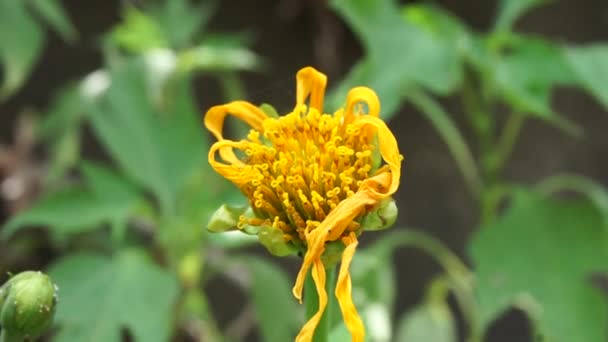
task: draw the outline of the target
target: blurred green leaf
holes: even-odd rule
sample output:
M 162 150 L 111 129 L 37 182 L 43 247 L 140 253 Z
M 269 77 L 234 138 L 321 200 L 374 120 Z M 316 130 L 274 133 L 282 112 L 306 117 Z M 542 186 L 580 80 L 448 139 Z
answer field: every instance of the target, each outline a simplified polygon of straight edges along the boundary
M 256 318 L 260 329 L 263 341 L 272 342 L 280 342 L 292 340 L 296 334 L 300 323 L 301 323 L 297 314 L 298 310 L 297 302 L 292 296 L 292 282 L 280 268 L 260 258 L 249 256 L 242 256 L 241 260 L 245 260 L 246 264 L 252 275 L 252 300 L 255 307 Z
M 110 39 L 119 46 L 133 53 L 138 53 L 157 48 L 163 48 L 169 45 L 159 24 L 148 14 L 134 7 L 127 7 L 124 13 L 124 19 L 122 23 L 114 27 L 110 35 Z
M 50 194 L 38 201 L 31 207 L 15 216 L 7 223 L 2 232 L 2 236 L 8 236 L 17 230 L 31 225 L 43 225 L 51 227 L 53 232 L 66 234 L 80 232 L 97 228 L 102 223 L 108 223 L 117 224 L 125 221 L 139 198 L 137 192 L 128 184 L 112 171 L 88 163 L 83 166 L 83 173 L 85 178 L 84 186 L 75 186 Z
M 535 7 L 548 3 L 553 0 L 502 0 L 500 3 L 498 17 L 495 23 L 495 29 L 497 30 L 506 31 L 511 30 L 512 26 L 517 19 L 527 11 Z
M 416 18 L 427 15 L 445 19 L 449 15 L 442 13 L 436 13 L 439 9 L 418 7 L 405 10 L 405 15 L 400 15 L 399 9 L 393 0 L 374 1 L 370 0 L 333 0 L 332 6 L 347 22 L 361 40 L 366 52 L 365 60 L 356 65 L 340 86 L 333 92 L 329 102 L 333 107 L 337 107 L 344 101 L 347 91 L 354 86 L 365 85 L 374 89 L 382 100 L 383 108 L 382 115 L 386 118 L 390 117 L 396 109 L 401 97 L 406 94 L 406 89 L 411 85 L 420 85 L 442 95 L 454 90 L 461 80 L 462 76 L 461 62 L 458 57 L 460 52 L 454 48 L 457 43 L 437 33 L 443 29 L 457 24 L 455 19 L 450 22 L 445 20 L 431 29 Z
M 581 47 L 567 47 L 565 50 L 566 59 L 580 83 L 606 107 L 608 108 L 608 44 L 598 44 Z
M 178 291 L 178 284 L 174 277 L 151 262 L 147 256 L 138 251 L 130 250 L 119 253 L 111 258 L 93 254 L 75 254 L 60 260 L 51 268 L 50 273 L 60 289 L 60 301 L 55 320 L 60 329 L 54 340 L 59 341 L 88 341 L 92 342 L 121 341 L 122 329 L 127 329 L 136 341 L 167 341 L 170 335 L 173 316 L 173 307 Z
M 403 315 L 398 324 L 396 336 L 396 341 L 422 341 L 445 342 L 456 342 L 457 338 L 455 322 L 447 302 L 448 286 L 444 278 L 439 278 L 432 283 L 429 289 L 424 303 Z
M 76 37 L 77 33 L 65 14 L 60 2 L 56 0 L 28 0 L 27 3 L 55 30 L 65 39 L 72 42 Z
M 175 208 L 176 194 L 187 178 L 203 160 L 205 147 L 198 117 L 198 112 L 194 105 L 188 77 L 176 79 L 166 86 L 162 104 L 155 107 L 147 85 L 145 69 L 138 59 L 115 68 L 112 72 L 112 83 L 106 94 L 92 110 L 89 117 L 97 135 L 114 158 L 128 175 L 143 186 L 153 191 L 160 202 L 163 211 L 172 212 Z
M 445 112 L 441 106 L 423 92 L 414 90 L 409 93 L 408 98 L 423 114 L 429 120 L 445 142 L 456 162 L 467 184 L 473 195 L 477 195 L 481 190 L 481 181 L 475 161 L 471 151 L 466 141 L 458 128 L 449 115 Z
M 210 42 L 204 42 L 198 46 L 191 48 L 185 50 L 179 54 L 178 59 L 180 68 L 186 72 L 199 71 L 219 71 L 242 70 L 255 70 L 261 63 L 259 57 L 248 49 L 240 46 L 225 45 L 220 43 Z
M 590 277 L 593 271 L 606 270 L 607 239 L 600 212 L 587 202 L 550 199 L 536 194 L 520 191 L 515 194 L 512 205 L 502 218 L 493 224 L 481 228 L 472 241 L 471 253 L 476 270 L 480 316 L 484 324 L 490 323 L 511 306 L 516 305 L 526 311 L 538 325 L 540 332 L 552 341 L 578 341 L 601 342 L 606 340 L 608 330 L 605 323 L 608 319 L 608 310 L 605 299 L 591 284 Z
M 76 165 L 80 156 L 80 124 L 83 117 L 85 106 L 85 102 L 80 91 L 76 86 L 71 85 L 60 90 L 54 97 L 50 106 L 38 128 L 37 133 L 50 149 L 50 160 L 48 170 L 46 174 L 46 183 L 53 184 L 64 176 L 67 170 Z
M 152 9 L 150 13 L 155 20 L 158 23 L 171 46 L 177 48 L 182 48 L 192 44 L 195 34 L 204 27 L 212 15 L 215 11 L 215 1 L 209 1 L 196 6 L 187 0 L 171 0 L 169 1 L 163 1 L 161 5 Z
M 27 78 L 33 65 L 40 54 L 42 49 L 43 37 L 41 30 L 37 24 L 27 12 L 23 1 L 0 1 L 0 58 L 2 65 L 4 77 L 0 90 L 0 99 L 6 98 L 22 86 Z
M 555 114 L 550 105 L 552 87 L 559 85 L 569 85 L 574 84 L 576 80 L 560 49 L 545 40 L 513 36 L 504 48 L 508 50 L 505 55 L 498 59 L 494 68 L 494 77 L 500 92 L 513 107 L 515 111 L 530 114 L 547 119 L 553 118 Z
M 563 191 L 575 191 L 587 197 L 603 215 L 605 228 L 608 228 L 608 190 L 594 180 L 583 176 L 571 174 L 560 174 L 545 179 L 536 186 L 536 190 L 545 194 L 551 194 Z

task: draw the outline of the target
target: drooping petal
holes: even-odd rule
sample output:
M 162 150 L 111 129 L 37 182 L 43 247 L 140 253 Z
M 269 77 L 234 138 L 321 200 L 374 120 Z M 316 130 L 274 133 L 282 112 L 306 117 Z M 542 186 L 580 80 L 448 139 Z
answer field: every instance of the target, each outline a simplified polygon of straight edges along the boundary
M 374 128 L 378 137 L 379 147 L 380 152 L 383 159 L 389 167 L 391 174 L 391 178 L 390 187 L 386 189 L 379 189 L 376 194 L 380 200 L 391 196 L 395 193 L 399 186 L 401 173 L 401 165 L 403 158 L 399 151 L 397 142 L 394 136 L 384 121 L 376 117 L 367 115 L 365 116 L 359 116 L 354 124 L 361 126 L 370 126 Z
M 357 87 L 350 90 L 347 96 L 346 107 L 344 113 L 346 123 L 350 123 L 354 120 L 356 115 L 360 114 L 356 107 L 362 103 L 366 104 L 368 108 L 367 115 L 378 117 L 380 112 L 380 102 L 376 94 L 372 89 L 365 87 Z
M 335 240 L 341 236 L 348 225 L 367 207 L 373 207 L 381 200 L 389 197 L 397 190 L 400 180 L 402 156 L 399 152 L 397 141 L 388 127 L 380 118 L 370 115 L 357 115 L 354 124 L 361 127 L 368 126 L 372 127 L 377 134 L 381 156 L 388 166 L 390 172 L 386 171 L 363 181 L 359 189 L 354 195 L 340 203 L 315 230 L 311 231 L 306 237 L 308 247 L 294 286 L 292 290 L 294 297 L 301 301 L 301 295 L 305 277 L 314 260 L 320 258 L 325 242 Z
M 312 276 L 316 286 L 316 290 L 318 294 L 319 302 L 318 310 L 301 329 L 295 340 L 297 342 L 312 342 L 316 328 L 320 321 L 326 308 L 328 299 L 326 289 L 325 291 L 326 281 L 326 275 L 324 266 L 321 260 L 319 259 L 314 262 L 312 270 Z
M 364 340 L 365 332 L 362 320 L 359 316 L 355 306 L 352 300 L 352 286 L 351 277 L 349 272 L 349 268 L 358 243 L 355 233 L 351 233 L 348 237 L 342 238 L 347 247 L 343 252 L 341 264 L 336 285 L 335 292 L 343 317 L 346 327 L 350 331 L 352 338 L 352 342 L 361 342 Z
M 387 171 L 364 181 L 362 187 L 352 196 L 343 201 L 333 210 L 329 214 L 319 225 L 306 236 L 307 245 L 307 250 L 303 259 L 301 268 L 297 276 L 295 284 L 292 290 L 294 297 L 301 301 L 302 291 L 305 277 L 310 267 L 321 255 L 324 249 L 325 242 L 337 240 L 343 234 L 345 230 L 352 221 L 368 207 L 373 207 L 380 199 L 375 193 L 381 188 L 388 189 L 391 181 L 390 175 Z
M 296 75 L 296 84 L 297 88 L 296 93 L 296 107 L 305 103 L 306 99 L 310 97 L 310 102 L 309 107 L 317 109 L 321 114 L 323 111 L 323 105 L 325 89 L 327 81 L 327 77 L 312 67 L 307 67 L 300 69 Z
M 253 104 L 245 101 L 234 101 L 227 104 L 212 107 L 207 112 L 204 118 L 204 123 L 206 127 L 217 139 L 220 142 L 224 140 L 223 135 L 223 128 L 225 119 L 227 115 L 232 115 L 246 123 L 254 129 L 258 130 L 262 130 L 262 123 L 267 117 L 265 113 Z M 232 149 L 230 146 L 223 146 L 219 151 L 220 157 L 226 162 L 238 164 L 239 162 Z
M 215 171 L 222 176 L 240 187 L 248 181 L 247 173 L 244 169 L 251 166 L 246 165 L 236 157 L 232 151 L 234 148 L 244 150 L 246 142 L 237 142 L 229 140 L 222 140 L 213 144 L 209 150 L 208 155 L 208 161 Z M 228 155 L 229 161 L 225 160 L 224 155 L 222 155 L 222 151 L 230 151 L 230 154 L 235 157 L 233 158 Z M 219 150 L 220 157 L 225 161 L 216 161 L 216 154 Z M 233 167 L 235 166 L 240 166 L 237 168 Z

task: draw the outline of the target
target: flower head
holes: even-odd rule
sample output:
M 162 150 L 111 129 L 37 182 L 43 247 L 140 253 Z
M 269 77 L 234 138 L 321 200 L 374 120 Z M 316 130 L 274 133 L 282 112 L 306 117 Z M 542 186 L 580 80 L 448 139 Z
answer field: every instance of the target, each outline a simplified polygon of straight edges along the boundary
M 380 104 L 377 96 L 371 89 L 364 87 L 353 88 L 348 94 L 345 107 L 332 115 L 323 113 L 323 103 L 327 77 L 311 67 L 305 67 L 297 73 L 296 105 L 292 112 L 280 117 L 268 116 L 263 110 L 247 102 L 237 101 L 211 108 L 205 115 L 205 125 L 218 140 L 209 150 L 209 162 L 218 173 L 236 185 L 249 200 L 253 214 L 240 216 L 239 228 L 260 227 L 259 234 L 271 232 L 285 244 L 301 251 L 304 257 L 293 291 L 294 296 L 301 301 L 304 279 L 310 268 L 319 296 L 319 310 L 302 328 L 295 341 L 310 341 L 327 304 L 325 265 L 321 259 L 328 243 L 342 243 L 344 247 L 335 293 L 341 308 L 345 322 L 355 341 L 363 341 L 364 329 L 351 298 L 351 283 L 349 267 L 358 243 L 357 237 L 365 227 L 360 226 L 361 219 L 376 208 L 398 189 L 402 157 L 399 152 L 396 139 L 383 121 L 379 118 Z M 236 141 L 225 139 L 222 132 L 224 119 L 229 114 L 247 123 L 251 129 L 246 139 Z

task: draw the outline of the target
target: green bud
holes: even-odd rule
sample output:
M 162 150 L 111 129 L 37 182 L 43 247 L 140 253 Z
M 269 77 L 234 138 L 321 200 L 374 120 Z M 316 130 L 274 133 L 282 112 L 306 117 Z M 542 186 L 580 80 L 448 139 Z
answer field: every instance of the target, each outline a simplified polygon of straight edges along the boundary
M 242 207 L 234 207 L 223 204 L 213 213 L 209 221 L 208 226 L 208 230 L 212 232 L 223 232 L 237 229 L 237 225 L 239 221 L 240 216 L 245 214 L 246 215 L 253 215 L 251 208 L 246 206 Z
M 284 256 L 296 253 L 297 249 L 294 245 L 288 242 L 284 241 L 283 235 L 284 233 L 278 228 L 270 226 L 261 226 L 259 229 L 258 236 L 260 243 L 266 247 L 271 254 L 278 256 Z
M 361 222 L 361 228 L 367 231 L 371 231 L 380 230 L 388 228 L 394 224 L 397 218 L 398 214 L 398 210 L 397 206 L 395 202 L 391 197 L 381 202 L 376 209 L 364 216 Z
M 2 329 L 2 337 L 7 341 L 20 341 L 26 339 L 32 340 L 36 338 L 50 326 L 53 320 L 57 301 L 57 289 L 48 276 L 40 272 L 27 271 L 19 274 L 8 280 L 0 289 L 0 325 Z

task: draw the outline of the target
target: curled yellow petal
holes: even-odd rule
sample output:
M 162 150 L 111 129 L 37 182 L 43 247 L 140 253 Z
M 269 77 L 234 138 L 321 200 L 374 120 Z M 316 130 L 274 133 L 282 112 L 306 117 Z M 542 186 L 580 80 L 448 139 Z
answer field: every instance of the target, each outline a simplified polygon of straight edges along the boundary
M 321 260 L 316 260 L 312 269 L 312 275 L 318 295 L 319 301 L 318 311 L 309 320 L 303 327 L 295 339 L 296 342 L 310 342 L 313 340 L 314 332 L 322 317 L 326 307 L 328 298 L 325 288 L 326 284 L 326 275 L 324 266 Z
M 351 334 L 353 342 L 361 342 L 364 340 L 365 332 L 362 320 L 359 316 L 355 306 L 352 300 L 352 286 L 351 277 L 349 272 L 349 268 L 355 252 L 358 242 L 354 233 L 349 236 L 342 239 L 347 246 L 343 252 L 341 264 L 336 285 L 335 292 L 343 317 L 346 326 Z
M 371 116 L 378 117 L 380 112 L 380 102 L 376 94 L 372 89 L 365 87 L 357 87 L 350 90 L 347 96 L 346 104 L 346 108 L 344 112 L 345 120 L 346 123 L 352 122 L 358 114 L 362 114 L 357 107 L 361 105 L 361 103 L 365 103 L 368 107 L 367 114 Z
M 296 93 L 296 106 L 304 104 L 307 98 L 310 97 L 310 102 L 309 107 L 317 109 L 319 112 L 323 112 L 323 108 L 324 94 L 327 81 L 327 77 L 312 67 L 307 67 L 300 69 L 296 75 L 296 84 L 297 88 Z
M 310 267 L 316 260 L 320 259 L 326 241 L 333 241 L 339 238 L 348 226 L 365 208 L 374 206 L 379 200 L 375 194 L 379 189 L 384 188 L 388 189 L 390 184 L 391 178 L 389 172 L 384 172 L 365 181 L 359 191 L 349 198 L 343 201 L 320 223 L 318 227 L 310 232 L 306 237 L 308 247 L 303 259 L 301 268 L 297 276 L 295 284 L 292 290 L 293 295 L 301 302 L 303 285 L 305 277 Z
M 212 107 L 207 112 L 204 118 L 204 123 L 207 129 L 217 138 L 218 142 L 224 141 L 223 134 L 223 127 L 226 116 L 230 114 L 243 121 L 256 130 L 261 130 L 263 121 L 267 118 L 266 114 L 256 106 L 246 101 L 234 101 L 227 104 Z M 232 163 L 238 163 L 238 160 L 230 146 L 224 146 L 218 150 L 222 160 Z
M 377 134 L 380 152 L 390 171 L 385 171 L 362 182 L 360 188 L 354 195 L 340 203 L 317 228 L 310 232 L 306 237 L 308 247 L 300 270 L 297 276 L 295 284 L 292 290 L 294 297 L 301 301 L 302 290 L 305 277 L 314 260 L 320 259 L 325 242 L 335 240 L 341 236 L 348 225 L 352 221 L 367 207 L 373 207 L 381 200 L 391 196 L 397 190 L 400 180 L 402 156 L 399 152 L 397 141 L 387 125 L 380 118 L 370 115 L 358 115 L 353 124 L 363 127 L 368 126 L 373 128 Z

